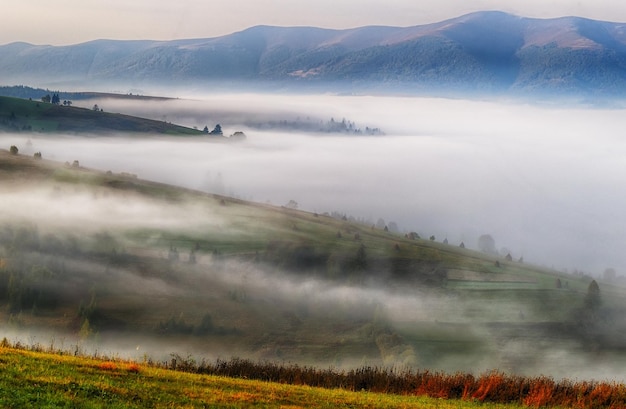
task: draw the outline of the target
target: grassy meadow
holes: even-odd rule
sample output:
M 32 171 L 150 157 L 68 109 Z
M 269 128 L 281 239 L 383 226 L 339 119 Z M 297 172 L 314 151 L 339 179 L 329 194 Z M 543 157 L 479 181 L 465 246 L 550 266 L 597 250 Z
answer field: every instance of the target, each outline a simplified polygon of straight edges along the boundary
M 392 395 L 383 393 L 355 392 L 339 389 L 329 389 L 179 372 L 130 362 L 115 360 L 106 360 L 12 349 L 0 347 L 0 407 L 40 408 L 49 407 L 110 408 L 285 408 L 317 407 L 322 408 L 425 408 L 519 408 L 519 405 L 487 404 L 444 400 L 426 397 Z
M 324 370 L 306 367 L 258 363 L 243 360 L 219 361 L 214 364 L 200 363 L 177 356 L 170 363 L 138 362 L 98 356 L 81 356 L 78 349 L 72 354 L 34 344 L 27 348 L 18 344 L 13 346 L 4 339 L 0 348 L 0 404 L 4 407 L 138 407 L 175 407 L 180 408 L 211 407 L 252 408 L 256 407 L 409 408 L 515 408 L 530 407 L 621 408 L 626 402 L 626 389 L 623 384 L 611 383 L 556 381 L 548 377 L 526 378 L 493 372 L 476 377 L 461 373 L 400 372 L 370 367 L 347 371 Z

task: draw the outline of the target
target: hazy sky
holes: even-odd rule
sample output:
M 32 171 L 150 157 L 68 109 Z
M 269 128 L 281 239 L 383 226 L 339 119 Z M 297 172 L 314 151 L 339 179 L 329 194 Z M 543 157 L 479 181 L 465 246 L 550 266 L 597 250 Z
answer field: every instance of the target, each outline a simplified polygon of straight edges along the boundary
M 291 0 L 132 0 L 95 1 L 91 0 L 2 0 L 2 12 L 0 16 L 0 44 L 22 41 L 38 44 L 72 44 L 97 39 L 150 39 L 163 40 L 181 38 L 213 37 L 234 32 L 256 25 L 299 26 L 303 25 L 333 28 L 347 28 L 368 25 L 408 26 L 440 21 L 478 10 L 500 10 L 524 16 L 545 18 L 572 15 L 612 21 L 626 21 L 626 7 L 618 0 L 457 0 L 420 1 L 412 0 L 319 0 L 313 1 Z

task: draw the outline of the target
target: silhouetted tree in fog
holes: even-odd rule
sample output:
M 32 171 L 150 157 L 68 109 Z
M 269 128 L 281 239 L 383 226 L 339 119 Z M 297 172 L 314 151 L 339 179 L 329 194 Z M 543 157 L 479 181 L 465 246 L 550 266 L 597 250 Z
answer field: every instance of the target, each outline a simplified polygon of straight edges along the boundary
M 354 266 L 356 270 L 366 270 L 367 268 L 367 258 L 366 249 L 364 244 L 361 244 L 358 249 L 354 260 Z
M 601 303 L 600 290 L 599 286 L 595 280 L 592 280 L 588 287 L 587 293 L 585 299 L 585 307 L 588 309 L 593 311 L 598 309 Z
M 217 124 L 214 128 L 210 133 L 212 135 L 218 135 L 222 136 L 223 134 L 222 128 L 220 124 Z
M 614 282 L 616 279 L 617 274 L 615 269 L 611 268 L 607 268 L 603 273 L 603 280 L 610 283 L 610 282 Z
M 478 243 L 478 247 L 481 252 L 492 255 L 497 255 L 498 253 L 495 245 L 495 241 L 491 235 L 486 234 L 479 236 Z

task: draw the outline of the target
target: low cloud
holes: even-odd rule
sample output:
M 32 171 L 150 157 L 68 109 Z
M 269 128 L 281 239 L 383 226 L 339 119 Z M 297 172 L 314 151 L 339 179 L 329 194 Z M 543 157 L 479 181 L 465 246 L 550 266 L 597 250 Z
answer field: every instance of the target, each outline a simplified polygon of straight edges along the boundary
M 146 139 L 122 135 L 106 138 L 32 136 L 32 150 L 41 151 L 46 158 L 64 161 L 80 160 L 82 165 L 99 169 L 136 173 L 139 177 L 281 205 L 293 199 L 304 209 L 320 212 L 340 211 L 362 219 L 394 221 L 403 229 L 474 247 L 480 234 L 492 234 L 498 247 L 508 247 L 516 258 L 559 268 L 582 269 L 595 274 L 609 266 L 619 269 L 626 264 L 622 250 L 626 243 L 616 227 L 626 204 L 626 195 L 620 191 L 626 172 L 622 159 L 626 146 L 621 134 L 626 125 L 623 110 L 541 107 L 502 102 L 474 102 L 446 99 L 233 94 L 208 96 L 203 99 L 142 102 L 110 100 L 99 102 L 110 111 L 119 111 L 158 118 L 168 113 L 168 119 L 192 118 L 186 125 L 221 123 L 227 134 L 242 129 L 249 135 L 247 141 L 237 144 L 220 144 L 201 139 Z M 381 128 L 388 136 L 382 137 L 310 135 L 240 128 L 247 117 L 293 120 L 306 117 L 340 118 Z M 23 148 L 26 141 L 16 136 L 5 139 Z

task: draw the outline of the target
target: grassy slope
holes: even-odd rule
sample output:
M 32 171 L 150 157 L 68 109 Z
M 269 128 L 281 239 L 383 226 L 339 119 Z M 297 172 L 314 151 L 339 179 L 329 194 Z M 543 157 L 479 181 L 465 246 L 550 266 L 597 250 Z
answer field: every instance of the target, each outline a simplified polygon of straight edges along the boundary
M 572 306 L 581 305 L 589 281 L 520 263 L 496 259 L 474 251 L 425 240 L 415 240 L 330 217 L 200 193 L 113 174 L 106 174 L 0 152 L 0 180 L 22 189 L 37 188 L 51 182 L 57 191 L 69 192 L 83 189 L 101 197 L 120 195 L 122 200 L 147 199 L 162 206 L 185 209 L 184 205 L 192 201 L 202 216 L 190 216 L 193 227 L 154 227 L 110 228 L 95 234 L 59 231 L 47 232 L 44 227 L 7 230 L 10 235 L 4 258 L 23 232 L 39 235 L 38 253 L 24 246 L 22 259 L 7 257 L 7 270 L 20 274 L 22 289 L 32 291 L 61 279 L 66 283 L 64 290 L 58 290 L 45 308 L 23 298 L 17 306 L 2 309 L 3 319 L 23 328 L 31 326 L 69 330 L 77 334 L 82 324 L 76 312 L 96 294 L 97 311 L 89 322 L 103 340 L 111 330 L 147 335 L 175 344 L 183 340 L 199 350 L 214 351 L 225 346 L 252 352 L 252 358 L 290 360 L 308 364 L 329 363 L 340 365 L 348 355 L 372 364 L 402 364 L 411 358 L 411 348 L 381 342 L 376 335 L 399 335 L 402 342 L 418 350 L 419 364 L 436 364 L 438 357 L 453 353 L 460 358 L 482 347 L 462 318 L 472 318 L 492 327 L 495 338 L 499 333 L 546 337 L 543 325 L 558 323 L 553 332 L 561 331 L 560 323 L 571 324 Z M 327 305 L 314 299 L 290 300 L 286 295 L 255 287 L 256 282 L 246 282 L 246 275 L 233 281 L 214 279 L 240 262 L 249 262 L 257 258 L 271 267 L 286 270 L 295 278 L 322 277 L 341 285 L 355 285 L 376 279 L 380 271 L 389 271 L 382 281 L 384 286 L 401 290 L 449 295 L 461 300 L 476 301 L 472 310 L 459 311 L 430 308 L 427 315 L 410 312 L 411 321 L 382 323 L 375 306 L 347 302 Z M 184 317 L 186 324 L 198 325 L 205 314 L 211 314 L 215 331 L 206 336 L 154 332 L 158 325 L 174 317 Z M 605 305 L 623 307 L 623 288 L 602 286 Z M 351 264 L 361 245 L 366 245 L 368 267 L 362 271 Z M 525 306 L 525 318 L 518 317 L 518 309 L 493 308 L 500 303 Z M 181 262 L 166 260 L 171 245 L 180 250 Z M 142 287 L 157 284 L 172 289 L 166 292 L 148 293 Z M 183 262 L 192 248 L 197 248 L 198 263 L 194 265 Z M 108 274 L 84 274 L 85 262 Z M 557 277 L 568 283 L 567 288 L 554 288 Z M 44 265 L 50 273 L 42 280 L 39 272 Z M 59 243 L 56 250 L 48 244 L 52 238 Z
M 88 109 L 58 105 L 9 97 L 0 97 L 0 129 L 16 131 L 25 130 L 39 132 L 81 132 L 85 133 L 116 132 L 131 132 L 152 133 L 174 135 L 203 135 L 200 131 L 159 121 L 152 120 L 114 113 L 96 111 Z
M 172 408 L 291 408 L 315 407 L 320 408 L 475 408 L 519 408 L 519 405 L 481 404 L 459 401 L 451 401 L 422 397 L 400 396 L 363 392 L 352 392 L 336 389 L 325 389 L 184 373 L 149 367 L 121 361 L 109 361 L 64 355 L 0 348 L 0 407 L 36 408 L 47 407 L 115 408 Z

